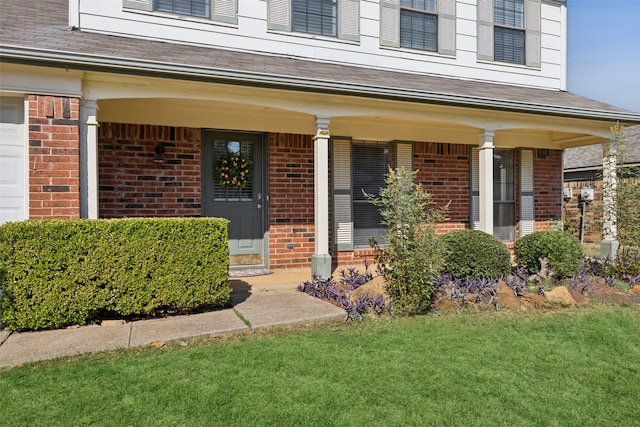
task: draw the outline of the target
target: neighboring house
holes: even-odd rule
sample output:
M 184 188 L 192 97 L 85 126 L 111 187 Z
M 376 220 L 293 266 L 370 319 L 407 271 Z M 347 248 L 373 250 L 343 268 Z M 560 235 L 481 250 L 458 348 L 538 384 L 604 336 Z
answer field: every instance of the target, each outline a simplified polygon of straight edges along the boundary
M 234 266 L 312 267 L 312 272 L 327 276 L 333 264 L 372 260 L 367 238 L 382 233 L 377 212 L 363 197 L 362 190 L 377 194 L 389 166 L 418 169 L 418 180 L 439 204 L 450 203 L 449 220 L 439 229 L 472 228 L 488 231 L 508 242 L 562 218 L 562 149 L 607 141 L 612 123 L 640 124 L 640 115 L 566 92 L 567 9 L 565 0 L 72 0 L 4 0 L 0 5 L 0 43 L 2 114 L 0 222 L 33 218 L 105 218 L 139 216 L 219 216 L 229 218 L 231 261 Z M 240 189 L 226 183 L 223 161 L 233 155 L 248 166 L 226 177 L 240 179 Z
M 566 193 L 565 202 L 565 218 L 575 231 L 575 234 L 582 237 L 585 243 L 599 243 L 602 238 L 602 175 L 603 149 L 602 145 L 592 145 L 581 147 L 571 148 L 564 151 L 564 187 L 569 190 L 571 194 Z M 633 126 L 624 129 L 624 143 L 619 156 L 619 166 L 623 174 L 618 178 L 640 185 L 640 126 Z M 583 189 L 593 190 L 594 200 L 584 207 L 584 224 L 581 225 L 583 208 L 581 203 L 580 196 Z M 582 225 L 582 232 L 579 231 Z

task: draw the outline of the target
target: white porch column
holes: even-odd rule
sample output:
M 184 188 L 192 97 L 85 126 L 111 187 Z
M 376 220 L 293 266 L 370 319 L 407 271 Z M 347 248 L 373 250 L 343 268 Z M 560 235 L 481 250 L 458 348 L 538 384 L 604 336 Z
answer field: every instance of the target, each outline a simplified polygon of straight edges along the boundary
M 98 140 L 97 127 L 98 129 L 97 114 L 98 107 L 96 100 L 83 100 L 80 104 L 80 194 L 80 213 L 82 218 L 89 218 L 93 219 L 98 218 L 98 199 L 99 195 L 98 186 Z
M 494 226 L 493 221 L 494 212 L 493 189 L 493 160 L 494 146 L 493 144 L 494 132 L 490 130 L 485 130 L 479 134 L 479 220 L 480 230 L 492 235 Z
M 601 255 L 615 259 L 619 243 L 617 239 L 616 209 L 617 171 L 617 145 L 616 140 L 617 136 L 614 132 L 614 138 L 612 143 L 603 143 L 603 178 L 602 182 L 603 200 L 603 233 L 601 245 Z
M 329 191 L 328 187 L 329 177 L 328 173 L 329 125 L 329 119 L 322 117 L 316 117 L 316 133 L 314 137 L 314 194 L 315 242 L 315 251 L 312 257 L 312 275 L 326 279 L 331 276 L 331 256 L 329 253 Z

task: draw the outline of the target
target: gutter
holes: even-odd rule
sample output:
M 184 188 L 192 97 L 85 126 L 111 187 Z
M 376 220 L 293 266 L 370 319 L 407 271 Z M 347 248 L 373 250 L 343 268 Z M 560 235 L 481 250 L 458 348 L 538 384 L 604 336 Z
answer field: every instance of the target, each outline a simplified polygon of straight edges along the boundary
M 74 68 L 85 71 L 93 71 L 128 74 L 230 84 L 288 90 L 295 90 L 372 98 L 376 98 L 479 109 L 485 109 L 565 117 L 603 121 L 619 121 L 625 124 L 640 124 L 640 114 L 624 111 L 616 112 L 527 103 L 450 94 L 332 81 L 217 68 L 175 64 L 117 57 L 31 48 L 21 46 L 1 45 L 0 50 L 0 62 L 5 62 L 64 68 Z

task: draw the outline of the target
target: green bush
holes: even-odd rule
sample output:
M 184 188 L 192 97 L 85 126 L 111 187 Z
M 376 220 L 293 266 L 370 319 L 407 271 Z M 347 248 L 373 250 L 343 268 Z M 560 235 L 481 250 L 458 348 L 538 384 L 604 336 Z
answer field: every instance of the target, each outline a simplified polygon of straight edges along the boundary
M 227 221 L 219 218 L 173 218 L 167 219 L 66 220 L 30 221 L 3 224 L 0 228 L 0 286 L 4 295 L 0 303 L 2 319 L 6 327 L 13 330 L 58 328 L 73 324 L 87 324 L 100 314 L 110 313 L 122 316 L 135 315 L 155 315 L 173 311 L 188 311 L 201 306 L 222 306 L 228 304 L 230 296 Z
M 511 271 L 511 255 L 505 243 L 498 238 L 494 236 L 478 230 L 453 230 L 442 237 L 445 249 L 445 263 L 444 272 L 449 274 L 455 279 L 474 279 L 506 277 Z
M 516 263 L 520 265 L 525 266 L 530 273 L 536 273 L 541 269 L 540 259 L 545 257 L 548 261 L 548 265 L 555 274 L 556 279 L 571 276 L 579 270 L 580 266 L 580 261 L 583 255 L 580 243 L 576 238 L 566 232 L 547 230 L 547 231 L 532 233 L 516 241 L 514 250 L 515 254 Z
M 628 280 L 632 278 L 640 277 L 640 247 L 636 246 L 630 247 L 626 246 L 621 248 L 616 257 L 614 264 L 614 274 L 616 277 Z
M 386 186 L 380 190 L 380 198 L 367 195 L 370 202 L 377 206 L 383 219 L 382 223 L 388 227 L 385 236 L 385 245 L 380 245 L 374 239 L 370 242 L 375 251 L 375 259 L 382 271 L 387 284 L 387 290 L 394 304 L 393 311 L 408 314 L 424 312 L 430 307 L 432 295 L 435 289 L 436 279 L 442 264 L 442 250 L 441 243 L 435 234 L 435 224 L 444 219 L 444 208 L 437 208 L 429 195 L 415 182 L 416 173 L 401 168 L 396 170 L 390 169 L 385 181 Z

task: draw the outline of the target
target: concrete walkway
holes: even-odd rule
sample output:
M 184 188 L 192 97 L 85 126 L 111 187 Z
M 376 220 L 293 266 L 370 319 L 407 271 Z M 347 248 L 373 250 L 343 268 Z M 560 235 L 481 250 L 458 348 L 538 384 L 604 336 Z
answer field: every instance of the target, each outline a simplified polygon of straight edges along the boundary
M 297 291 L 296 287 L 310 277 L 310 269 L 280 270 L 270 275 L 232 280 L 232 308 L 197 314 L 129 322 L 105 322 L 105 326 L 94 325 L 47 331 L 16 333 L 0 329 L 0 367 L 16 366 L 24 363 L 86 353 L 147 346 L 171 342 L 179 342 L 249 331 L 255 329 L 343 319 L 345 314 L 342 309 Z

